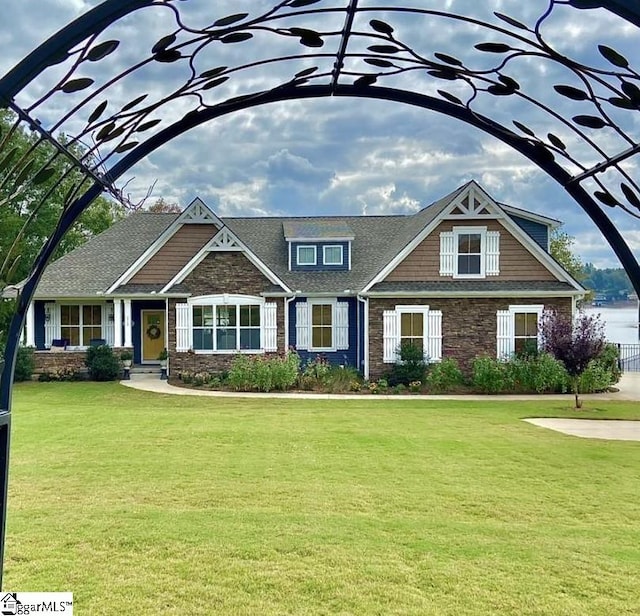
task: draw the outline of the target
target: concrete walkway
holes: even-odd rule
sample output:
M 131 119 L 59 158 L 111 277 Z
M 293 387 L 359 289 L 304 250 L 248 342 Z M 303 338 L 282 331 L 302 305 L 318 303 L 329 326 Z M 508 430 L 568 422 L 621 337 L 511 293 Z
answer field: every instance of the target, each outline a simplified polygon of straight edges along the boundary
M 565 434 L 583 438 L 632 441 L 640 441 L 640 421 L 616 420 L 576 419 L 554 418 L 532 418 L 524 420 L 530 423 L 541 427 L 561 432 Z
M 448 399 L 457 400 L 473 399 L 482 400 L 565 400 L 571 404 L 573 400 L 573 394 L 543 395 L 482 395 L 478 396 L 464 395 L 413 395 L 409 396 L 397 395 L 337 394 L 323 394 L 308 392 L 277 392 L 271 393 L 229 392 L 201 390 L 172 386 L 166 381 L 161 380 L 157 375 L 147 374 L 132 375 L 130 381 L 121 381 L 122 385 L 133 388 L 163 394 L 227 397 L 302 399 L 348 399 L 357 400 L 368 399 L 375 400 L 379 399 L 410 400 L 422 399 L 427 400 L 444 400 Z M 621 381 L 615 386 L 618 391 L 599 394 L 592 394 L 581 396 L 584 400 L 603 400 L 640 401 L 640 373 L 628 373 L 623 375 Z

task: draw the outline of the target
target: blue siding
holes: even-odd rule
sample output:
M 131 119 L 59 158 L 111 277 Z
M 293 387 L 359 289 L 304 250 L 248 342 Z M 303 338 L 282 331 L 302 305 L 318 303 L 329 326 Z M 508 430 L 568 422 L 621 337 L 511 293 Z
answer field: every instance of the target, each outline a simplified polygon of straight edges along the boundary
M 327 241 L 323 242 L 290 242 L 289 247 L 291 259 L 291 271 L 344 271 L 349 270 L 349 256 L 350 242 L 346 241 L 342 242 L 336 241 Z M 325 265 L 323 262 L 323 246 L 337 246 L 339 245 L 343 247 L 343 265 Z M 316 246 L 316 265 L 297 265 L 297 246 Z
M 548 226 L 546 225 L 512 215 L 511 219 L 544 250 L 548 251 Z
M 34 332 L 36 348 L 39 350 L 45 350 L 45 308 L 44 310 L 45 302 L 43 301 L 34 301 L 34 318 L 35 322 L 34 324 L 35 330 Z
M 346 350 L 342 350 L 334 352 L 324 352 L 297 350 L 301 358 L 303 364 L 308 361 L 314 359 L 319 355 L 325 356 L 332 365 L 340 365 L 345 364 L 360 370 L 362 369 L 358 357 L 358 330 L 357 299 L 350 297 L 348 298 L 341 298 L 338 300 L 348 302 L 349 306 L 349 348 Z M 289 334 L 288 347 L 296 347 L 296 308 L 297 304 L 306 302 L 306 298 L 298 298 L 289 304 Z
M 132 332 L 132 336 L 134 359 L 134 363 L 141 364 L 141 310 L 165 310 L 166 306 L 165 301 L 150 300 L 148 301 L 132 301 L 132 317 L 133 323 Z

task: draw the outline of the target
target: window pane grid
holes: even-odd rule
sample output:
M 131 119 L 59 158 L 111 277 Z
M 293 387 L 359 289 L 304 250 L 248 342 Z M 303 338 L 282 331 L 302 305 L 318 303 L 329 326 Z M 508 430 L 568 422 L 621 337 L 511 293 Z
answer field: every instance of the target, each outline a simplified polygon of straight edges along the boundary
M 222 351 L 261 350 L 261 328 L 260 305 L 230 305 L 211 305 L 193 306 L 192 315 L 193 349 L 203 351 Z
M 333 344 L 332 336 L 333 330 L 333 321 L 332 323 L 333 308 L 332 304 L 312 304 L 312 334 L 311 338 L 312 348 L 319 349 L 327 349 L 332 348 Z
M 88 346 L 92 339 L 102 339 L 102 305 L 60 305 L 61 338 L 68 340 L 69 346 Z
M 472 275 L 481 273 L 481 254 L 482 238 L 481 234 L 473 233 L 461 233 L 457 235 L 458 245 L 457 261 L 458 269 L 458 274 L 463 274 Z

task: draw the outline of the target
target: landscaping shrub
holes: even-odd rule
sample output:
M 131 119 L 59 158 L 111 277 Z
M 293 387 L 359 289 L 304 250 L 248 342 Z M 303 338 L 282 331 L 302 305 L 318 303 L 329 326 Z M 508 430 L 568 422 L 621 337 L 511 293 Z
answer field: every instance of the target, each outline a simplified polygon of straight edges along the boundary
M 464 377 L 460 369 L 457 361 L 453 358 L 446 358 L 441 361 L 430 365 L 427 372 L 426 381 L 429 391 L 436 393 L 444 393 L 464 383 Z
M 621 377 L 619 349 L 617 345 L 612 343 L 606 343 L 602 352 L 595 361 L 603 365 L 606 370 L 610 373 L 611 385 L 618 383 Z
M 101 345 L 99 346 L 93 346 L 88 348 L 85 363 L 88 369 L 90 379 L 97 381 L 108 381 L 117 380 L 121 374 L 121 365 L 119 357 L 114 354 L 112 348 L 107 345 Z
M 14 382 L 26 381 L 30 380 L 35 368 L 35 360 L 33 347 L 28 347 L 20 346 L 17 350 L 17 354 L 14 375 Z
M 616 382 L 609 366 L 604 362 L 599 359 L 591 361 L 587 367 L 579 377 L 579 391 L 582 393 L 596 393 L 605 391 Z
M 385 379 L 391 387 L 401 384 L 407 386 L 412 382 L 419 381 L 424 381 L 427 364 L 425 360 L 423 350 L 420 346 L 409 344 L 403 344 L 398 349 L 399 361 L 395 364 L 390 372 L 386 375 Z
M 527 391 L 533 391 L 540 393 L 566 392 L 568 388 L 568 383 L 567 374 L 563 364 L 547 353 L 540 353 L 529 361 L 530 367 L 528 387 Z
M 509 389 L 513 384 L 512 378 L 505 362 L 495 359 L 487 357 L 477 357 L 472 362 L 472 386 L 481 393 L 490 394 L 496 394 L 501 393 Z
M 287 356 L 267 358 L 260 356 L 250 356 L 239 354 L 234 359 L 228 374 L 227 383 L 232 389 L 239 391 L 260 391 L 267 392 L 273 390 L 286 390 L 291 388 L 297 381 L 300 362 L 299 355 L 291 351 Z
M 358 372 L 355 368 L 348 366 L 343 367 L 339 366 L 331 366 L 323 378 L 320 384 L 320 389 L 327 393 L 342 393 L 354 391 L 354 383 L 360 384 L 360 376 Z

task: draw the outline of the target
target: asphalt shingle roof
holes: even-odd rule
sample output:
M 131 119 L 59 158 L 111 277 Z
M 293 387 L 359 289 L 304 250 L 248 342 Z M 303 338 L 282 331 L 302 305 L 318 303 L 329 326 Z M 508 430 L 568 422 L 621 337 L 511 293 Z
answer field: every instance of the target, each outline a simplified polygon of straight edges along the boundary
M 222 222 L 281 280 L 292 290 L 308 294 L 354 292 L 360 291 L 458 195 L 465 185 L 413 215 L 317 217 L 222 218 Z M 130 215 L 84 245 L 59 259 L 48 266 L 36 291 L 36 297 L 85 297 L 105 293 L 177 218 L 178 214 L 141 212 Z M 352 236 L 351 271 L 289 271 L 287 243 L 285 233 L 316 229 L 324 232 L 349 231 Z M 504 283 L 500 281 L 448 281 L 433 283 L 379 283 L 374 287 L 374 291 L 393 290 L 472 290 L 475 285 L 485 290 L 535 290 L 570 290 L 570 286 L 564 283 Z M 162 285 L 138 285 L 126 284 L 119 288 L 120 293 L 137 294 L 161 291 Z M 180 284 L 170 290 L 177 293 L 185 291 Z M 264 290 L 274 292 L 273 287 Z
M 177 214 L 158 214 L 145 212 L 133 214 L 115 224 L 83 245 L 50 264 L 46 269 L 36 291 L 36 297 L 85 297 L 105 292 L 175 219 Z
M 517 281 L 479 280 L 452 280 L 448 279 L 441 281 L 415 282 L 385 281 L 375 284 L 371 289 L 371 293 L 459 293 L 482 292 L 494 293 L 499 292 L 561 292 L 576 291 L 569 283 L 558 281 Z

